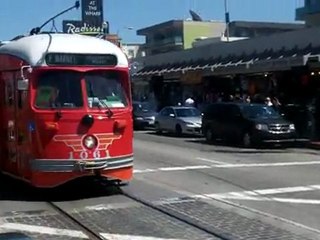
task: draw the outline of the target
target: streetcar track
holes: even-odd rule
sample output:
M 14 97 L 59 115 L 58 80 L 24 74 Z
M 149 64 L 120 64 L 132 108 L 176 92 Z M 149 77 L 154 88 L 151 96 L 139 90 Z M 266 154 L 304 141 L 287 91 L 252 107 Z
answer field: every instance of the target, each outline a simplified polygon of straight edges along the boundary
M 182 217 L 178 216 L 175 214 L 165 210 L 153 203 L 148 201 L 146 201 L 136 196 L 124 191 L 122 191 L 122 194 L 126 197 L 139 203 L 143 205 L 159 212 L 177 220 L 204 232 L 208 234 L 218 238 L 222 240 L 229 240 L 231 239 L 223 234 L 221 234 L 217 233 L 199 224 L 194 223 Z
M 67 212 L 63 210 L 63 209 L 53 202 L 47 202 L 48 205 L 61 215 L 62 215 L 72 223 L 79 227 L 79 231 L 80 230 L 88 236 L 88 239 L 99 240 L 104 240 L 106 239 L 101 236 L 100 237 L 100 233 L 97 233 L 89 228 L 84 224 L 82 223 Z

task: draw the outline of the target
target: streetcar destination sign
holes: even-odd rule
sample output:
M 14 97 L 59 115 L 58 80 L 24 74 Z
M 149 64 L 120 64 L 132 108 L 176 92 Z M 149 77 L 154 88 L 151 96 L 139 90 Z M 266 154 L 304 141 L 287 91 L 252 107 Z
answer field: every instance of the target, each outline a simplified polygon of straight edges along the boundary
M 117 58 L 115 55 L 109 54 L 80 54 L 60 53 L 48 53 L 45 58 L 47 65 L 74 66 L 113 66 L 117 65 Z

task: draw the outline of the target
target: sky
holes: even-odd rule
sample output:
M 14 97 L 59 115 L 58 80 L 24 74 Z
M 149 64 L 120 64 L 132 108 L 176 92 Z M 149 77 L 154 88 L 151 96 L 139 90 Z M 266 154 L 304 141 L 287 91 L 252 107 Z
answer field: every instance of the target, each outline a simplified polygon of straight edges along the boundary
M 105 20 L 110 22 L 110 31 L 113 33 L 118 33 L 125 43 L 138 42 L 143 42 L 144 38 L 136 35 L 136 30 L 162 22 L 174 19 L 185 19 L 190 18 L 189 9 L 196 11 L 204 20 L 217 20 L 224 21 L 224 0 L 104 0 L 104 16 Z M 26 34 L 33 28 L 40 25 L 48 19 L 63 10 L 73 5 L 76 0 L 1 0 L 0 15 L 0 40 L 9 40 L 18 35 Z M 230 20 L 263 21 L 290 22 L 294 22 L 295 18 L 295 11 L 296 7 L 303 6 L 303 0 L 227 0 L 230 14 Z M 58 30 L 62 31 L 62 20 L 81 20 L 81 9 L 73 10 L 58 18 L 55 23 Z M 52 24 L 49 24 L 45 30 L 50 30 Z

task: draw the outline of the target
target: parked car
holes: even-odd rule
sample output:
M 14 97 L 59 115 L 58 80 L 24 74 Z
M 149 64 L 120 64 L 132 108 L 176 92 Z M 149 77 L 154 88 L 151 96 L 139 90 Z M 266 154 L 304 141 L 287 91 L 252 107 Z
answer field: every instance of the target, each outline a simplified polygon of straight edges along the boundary
M 184 107 L 178 106 L 176 107 L 166 107 L 161 110 L 157 116 L 155 122 L 155 127 L 157 132 L 159 133 L 163 131 L 173 132 L 177 135 L 186 134 L 201 134 L 201 112 L 197 109 L 193 107 Z
M 155 118 L 157 114 L 149 103 L 145 102 L 133 102 L 133 120 L 134 128 L 137 129 L 143 129 L 147 127 L 154 127 L 155 119 Z
M 230 103 L 217 103 L 208 106 L 204 112 L 202 123 L 202 131 L 208 142 L 215 140 L 215 139 L 232 140 L 242 144 L 243 146 L 248 147 L 254 145 L 260 145 L 263 143 L 281 143 L 294 142 L 296 137 L 296 132 L 294 124 L 286 120 L 276 111 L 273 108 L 263 104 Z

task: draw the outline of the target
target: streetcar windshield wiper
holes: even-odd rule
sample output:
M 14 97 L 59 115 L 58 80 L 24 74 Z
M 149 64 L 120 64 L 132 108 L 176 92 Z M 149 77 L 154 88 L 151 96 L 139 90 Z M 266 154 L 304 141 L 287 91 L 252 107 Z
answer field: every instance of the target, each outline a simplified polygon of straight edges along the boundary
M 103 107 L 107 108 L 107 112 L 106 113 L 109 118 L 111 118 L 113 115 L 113 113 L 111 109 L 107 104 L 107 103 L 102 102 L 99 98 L 100 97 L 95 96 L 92 86 L 91 82 L 89 81 L 87 82 L 89 86 L 88 87 L 90 97 L 93 99 L 92 104 L 93 107 L 94 105 L 95 100 L 98 104 L 98 109 L 101 110 L 102 110 L 102 106 Z

